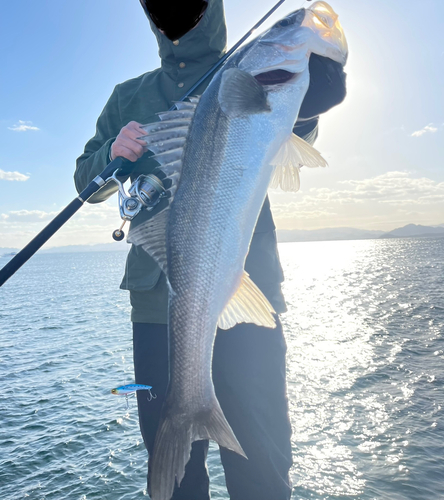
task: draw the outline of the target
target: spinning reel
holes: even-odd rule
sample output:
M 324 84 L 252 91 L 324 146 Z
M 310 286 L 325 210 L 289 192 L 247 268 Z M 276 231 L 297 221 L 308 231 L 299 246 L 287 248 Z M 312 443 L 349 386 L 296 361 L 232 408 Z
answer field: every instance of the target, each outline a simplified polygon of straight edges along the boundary
M 166 191 L 162 181 L 155 174 L 140 175 L 131 185 L 127 194 L 121 181 L 117 179 L 116 172 L 110 177 L 118 186 L 119 190 L 118 194 L 119 210 L 123 222 L 120 228 L 113 231 L 112 236 L 115 241 L 122 241 L 126 234 L 121 230 L 127 221 L 131 221 L 144 209 L 151 211 L 160 201 L 165 195 Z

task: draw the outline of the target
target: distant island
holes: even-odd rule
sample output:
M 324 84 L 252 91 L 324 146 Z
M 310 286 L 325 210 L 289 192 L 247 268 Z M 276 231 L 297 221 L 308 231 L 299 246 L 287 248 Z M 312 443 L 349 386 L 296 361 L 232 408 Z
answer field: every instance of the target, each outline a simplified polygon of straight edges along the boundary
M 397 238 L 420 237 L 444 237 L 444 225 L 436 226 L 437 227 L 430 226 L 426 226 L 411 224 L 406 225 L 406 226 L 392 230 L 392 231 L 385 233 L 380 236 L 382 238 Z
M 277 237 L 279 242 L 292 242 L 315 241 L 351 240 L 366 239 L 372 239 L 379 238 L 385 231 L 369 230 L 364 230 L 346 227 L 340 227 L 338 228 L 327 228 L 315 230 L 277 230 Z
M 444 237 L 444 224 L 437 226 L 426 226 L 411 224 L 387 232 L 374 230 L 365 230 L 345 227 L 335 228 L 328 228 L 316 230 L 277 230 L 278 242 L 324 241 L 343 240 L 379 239 L 380 238 L 397 238 L 420 237 Z
M 73 245 L 54 247 L 41 249 L 38 253 L 67 253 L 90 252 L 96 252 L 125 251 L 129 251 L 130 246 L 125 240 L 120 242 L 107 243 L 91 245 Z M 4 248 L 0 247 L 0 257 L 11 257 L 21 249 L 16 248 Z
M 444 223 L 437 226 L 427 226 L 412 224 L 407 225 L 388 232 L 373 230 L 366 230 L 346 227 L 332 228 L 327 228 L 315 230 L 277 230 L 277 235 L 279 243 L 288 242 L 326 241 L 345 240 L 361 240 L 365 239 L 422 237 L 427 238 L 439 238 L 444 237 Z M 128 251 L 130 247 L 125 241 L 119 242 L 107 243 L 92 245 L 74 245 L 55 247 L 41 250 L 39 253 L 61 253 L 111 251 Z M 5 248 L 0 247 L 0 257 L 5 258 L 10 258 L 21 249 L 15 248 Z

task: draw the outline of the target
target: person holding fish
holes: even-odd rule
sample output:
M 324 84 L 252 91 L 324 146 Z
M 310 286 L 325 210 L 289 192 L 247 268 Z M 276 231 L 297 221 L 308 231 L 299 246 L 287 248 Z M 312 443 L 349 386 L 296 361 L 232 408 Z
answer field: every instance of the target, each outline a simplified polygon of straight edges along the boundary
M 286 345 L 278 315 L 287 309 L 280 287 L 284 279 L 278 255 L 275 227 L 266 191 L 270 184 L 296 191 L 299 186 L 299 165 L 323 165 L 322 157 L 310 146 L 316 140 L 319 115 L 344 100 L 347 45 L 336 16 L 326 2 L 316 2 L 311 9 L 294 11 L 232 56 L 211 82 L 204 82 L 189 102 L 178 103 L 176 111 L 166 112 L 226 51 L 226 30 L 222 0 L 139 0 L 158 42 L 161 67 L 117 86 L 99 118 L 95 136 L 86 144 L 84 153 L 78 158 L 74 180 L 79 192 L 118 155 L 128 160 L 122 180 L 153 172 L 163 180 L 169 194 L 151 212 L 143 211 L 133 221 L 128 240 L 132 243 L 121 288 L 130 291 L 132 310 L 135 383 L 151 386 L 158 397 L 150 400 L 137 392 L 140 428 L 149 456 L 148 488 L 152 500 L 209 500 L 209 481 L 206 460 L 209 439 L 218 442 L 230 500 L 289 500 L 291 495 L 289 472 L 292 462 L 291 429 L 288 413 L 285 365 Z M 117 189 L 111 182 L 88 200 L 94 204 L 105 200 Z

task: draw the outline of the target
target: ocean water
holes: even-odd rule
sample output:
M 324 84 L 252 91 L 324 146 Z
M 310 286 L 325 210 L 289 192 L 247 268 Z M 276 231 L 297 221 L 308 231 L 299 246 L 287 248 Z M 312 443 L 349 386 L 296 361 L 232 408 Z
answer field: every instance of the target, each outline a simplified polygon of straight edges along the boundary
M 399 239 L 281 244 L 279 248 L 286 278 L 284 287 L 289 311 L 282 316 L 288 348 L 288 389 L 293 435 L 293 499 L 354 499 L 427 500 L 444 499 L 444 239 Z M 138 428 L 136 403 L 131 399 L 128 411 L 124 399 L 110 394 L 110 388 L 133 381 L 131 335 L 127 293 L 118 289 L 125 259 L 125 252 L 62 254 L 38 254 L 0 289 L 0 499 L 5 500 L 124 500 L 145 498 L 147 456 Z M 213 446 L 208 460 L 213 500 L 228 499 L 217 449 Z

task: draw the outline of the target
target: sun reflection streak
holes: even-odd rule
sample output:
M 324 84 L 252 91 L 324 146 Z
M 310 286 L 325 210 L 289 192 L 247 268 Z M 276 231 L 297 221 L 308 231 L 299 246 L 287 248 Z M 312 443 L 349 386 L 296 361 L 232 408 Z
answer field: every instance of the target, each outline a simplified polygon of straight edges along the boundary
M 380 242 L 372 240 L 355 242 L 320 242 L 280 245 L 280 252 L 286 278 L 284 289 L 290 311 L 282 317 L 288 348 L 288 388 L 293 434 L 294 466 L 292 475 L 296 493 L 304 491 L 326 496 L 354 497 L 363 494 L 367 481 L 362 459 L 395 467 L 398 474 L 408 474 L 408 469 L 403 463 L 404 449 L 409 445 L 404 436 L 392 436 L 393 414 L 407 405 L 414 392 L 412 381 L 393 382 L 388 375 L 382 376 L 378 370 L 394 364 L 405 340 L 401 337 L 390 339 L 386 323 L 388 318 L 393 319 L 400 310 L 410 312 L 411 303 L 399 301 L 398 272 L 409 273 L 405 266 L 395 269 L 385 262 L 387 256 Z M 368 388 L 376 384 L 384 385 L 386 391 L 374 393 Z
M 322 245 L 306 243 L 297 245 L 280 245 L 280 251 L 286 277 L 284 293 L 289 303 L 289 311 L 283 318 L 288 346 L 288 371 L 290 408 L 293 425 L 294 468 L 293 479 L 295 486 L 311 489 L 319 494 L 327 494 L 352 496 L 362 492 L 365 482 L 358 469 L 351 448 L 342 441 L 354 423 L 354 395 L 350 390 L 357 378 L 373 368 L 373 349 L 368 341 L 375 331 L 366 324 L 368 299 L 359 292 L 367 286 L 360 278 L 359 260 L 360 252 L 356 247 L 331 244 L 325 254 L 326 242 Z M 299 252 L 297 257 L 293 254 L 295 249 Z

